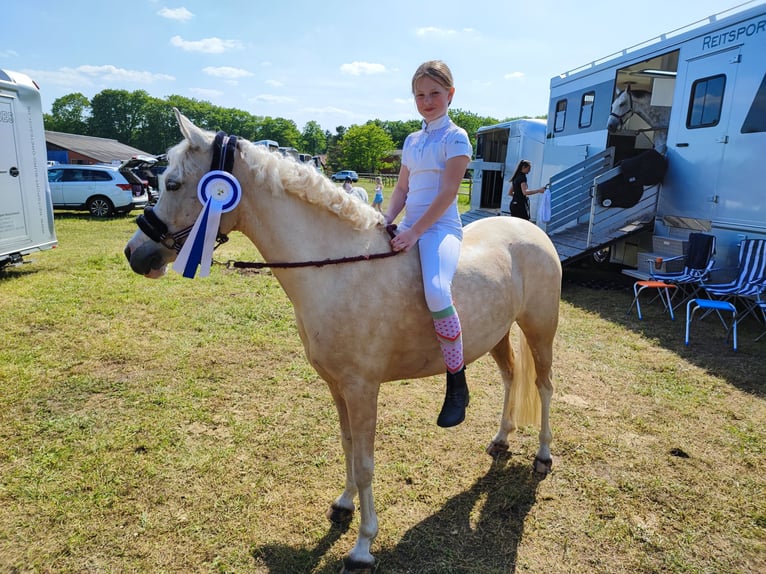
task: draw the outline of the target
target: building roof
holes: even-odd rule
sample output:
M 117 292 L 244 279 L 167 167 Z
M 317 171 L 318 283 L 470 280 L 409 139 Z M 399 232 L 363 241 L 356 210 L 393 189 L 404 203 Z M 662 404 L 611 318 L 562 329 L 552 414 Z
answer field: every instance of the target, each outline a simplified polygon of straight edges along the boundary
M 138 155 L 154 156 L 154 155 L 121 143 L 116 140 L 104 138 L 50 131 L 45 130 L 46 143 L 68 151 L 75 152 L 101 163 L 111 163 L 115 161 L 124 161 Z

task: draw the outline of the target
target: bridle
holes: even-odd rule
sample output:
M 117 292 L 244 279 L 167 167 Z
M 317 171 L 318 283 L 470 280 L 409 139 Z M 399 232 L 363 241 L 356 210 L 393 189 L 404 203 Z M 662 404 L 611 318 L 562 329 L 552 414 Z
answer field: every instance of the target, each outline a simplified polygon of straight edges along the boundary
M 619 121 L 620 128 L 624 123 L 628 119 L 635 113 L 633 109 L 633 97 L 631 92 L 628 87 L 627 93 L 629 104 L 627 111 L 622 114 L 617 114 L 610 111 L 609 117 L 616 117 Z
M 170 249 L 180 252 L 184 242 L 191 232 L 193 224 L 174 233 L 170 233 L 168 227 L 154 212 L 152 206 L 146 206 L 143 214 L 136 219 L 137 226 L 152 240 Z M 210 171 L 219 170 L 232 173 L 235 151 L 237 146 L 238 136 L 228 136 L 224 131 L 218 131 L 215 136 L 213 144 L 213 156 Z M 222 244 L 228 242 L 228 236 L 219 232 L 216 241 L 216 248 Z
M 138 226 L 151 240 L 179 253 L 194 226 L 189 226 L 174 233 L 170 233 L 168 227 L 154 212 L 152 207 L 146 206 L 143 214 L 137 217 L 136 222 Z M 321 267 L 325 265 L 330 265 L 387 258 L 402 252 L 392 250 L 388 252 L 331 259 L 297 262 L 243 262 L 229 261 L 226 267 L 245 269 Z M 224 131 L 218 131 L 215 136 L 213 144 L 213 155 L 210 171 L 219 170 L 232 173 L 235 152 L 238 140 L 238 136 L 228 136 Z M 215 248 L 228 241 L 228 237 L 218 231 Z M 395 236 L 396 225 L 388 225 L 385 229 L 391 239 Z

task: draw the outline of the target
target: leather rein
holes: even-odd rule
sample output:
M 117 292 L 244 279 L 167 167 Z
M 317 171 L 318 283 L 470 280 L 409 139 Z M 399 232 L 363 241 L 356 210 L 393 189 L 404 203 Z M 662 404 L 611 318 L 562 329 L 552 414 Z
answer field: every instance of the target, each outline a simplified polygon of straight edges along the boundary
M 168 227 L 154 212 L 152 206 L 146 206 L 143 214 L 137 217 L 136 222 L 138 226 L 151 240 L 179 253 L 184 243 L 191 232 L 193 225 L 180 230 L 174 233 L 170 233 Z M 286 269 L 294 268 L 314 267 L 373 260 L 387 258 L 401 253 L 392 249 L 388 252 L 321 260 L 294 262 L 244 262 L 229 260 L 226 264 L 227 268 L 246 269 L 281 268 Z M 237 136 L 228 136 L 224 131 L 218 131 L 214 139 L 213 146 L 213 159 L 211 163 L 211 171 L 220 170 L 232 173 L 235 152 L 238 140 Z M 215 249 L 229 240 L 228 236 L 219 232 L 217 236 Z M 395 237 L 396 225 L 387 225 L 385 229 L 391 238 Z

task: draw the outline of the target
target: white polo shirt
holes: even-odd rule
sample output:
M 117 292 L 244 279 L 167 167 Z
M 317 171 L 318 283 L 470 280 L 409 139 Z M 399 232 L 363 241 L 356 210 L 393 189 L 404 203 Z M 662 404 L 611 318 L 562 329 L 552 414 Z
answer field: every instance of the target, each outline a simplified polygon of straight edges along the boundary
M 429 124 L 423 123 L 423 129 L 408 136 L 405 141 L 402 154 L 402 163 L 409 170 L 409 187 L 406 202 L 406 213 L 400 227 L 406 229 L 412 226 L 425 212 L 439 193 L 441 186 L 441 180 L 448 159 L 463 155 L 470 158 L 473 151 L 466 131 L 455 124 L 445 115 Z M 434 225 L 462 229 L 456 198 L 454 202 Z

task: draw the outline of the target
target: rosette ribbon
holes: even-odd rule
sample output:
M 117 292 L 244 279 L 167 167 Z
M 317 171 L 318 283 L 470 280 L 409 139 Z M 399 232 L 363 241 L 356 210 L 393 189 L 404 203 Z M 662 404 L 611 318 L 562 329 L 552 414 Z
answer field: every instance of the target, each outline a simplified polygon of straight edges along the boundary
M 190 233 L 180 251 L 173 265 L 173 269 L 187 278 L 194 278 L 198 268 L 200 278 L 209 276 L 213 254 L 222 214 L 232 210 L 237 206 L 241 198 L 241 187 L 238 181 L 231 173 L 220 170 L 214 170 L 205 174 L 198 184 L 198 197 L 203 207 Z

